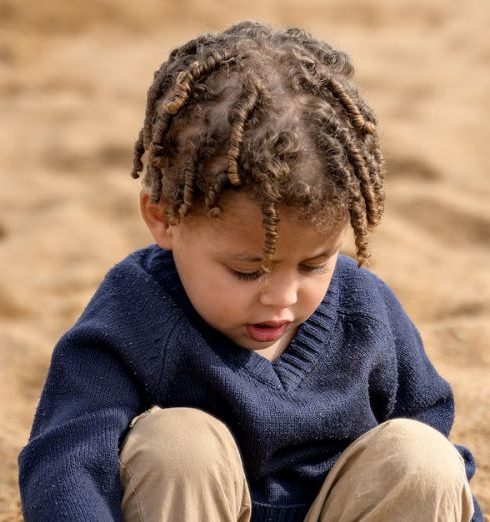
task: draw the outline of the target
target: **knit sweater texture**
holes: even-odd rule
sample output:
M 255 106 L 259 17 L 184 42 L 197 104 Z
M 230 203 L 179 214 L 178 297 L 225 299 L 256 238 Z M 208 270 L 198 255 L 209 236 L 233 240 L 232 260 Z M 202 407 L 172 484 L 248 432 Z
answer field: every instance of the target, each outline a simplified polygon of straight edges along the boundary
M 332 466 L 350 443 L 382 422 L 400 416 L 425 422 L 448 437 L 454 418 L 453 396 L 449 384 L 440 377 L 425 354 L 419 334 L 390 289 L 368 270 L 358 269 L 351 259 L 340 256 L 329 288 L 320 306 L 301 326 L 285 352 L 275 362 L 240 347 L 205 323 L 193 308 L 181 284 L 171 252 L 154 245 L 134 253 L 110 270 L 76 324 L 63 336 L 55 348 L 29 440 L 19 455 L 19 479 L 24 517 L 27 522 L 99 522 L 122 521 L 118 453 L 132 418 L 154 405 L 164 407 L 192 407 L 201 409 L 224 421 L 238 443 L 252 497 L 252 522 L 301 522 Z M 455 446 L 465 461 L 468 479 L 474 474 L 475 466 L 471 453 L 463 446 Z M 484 521 L 477 502 L 473 522 Z

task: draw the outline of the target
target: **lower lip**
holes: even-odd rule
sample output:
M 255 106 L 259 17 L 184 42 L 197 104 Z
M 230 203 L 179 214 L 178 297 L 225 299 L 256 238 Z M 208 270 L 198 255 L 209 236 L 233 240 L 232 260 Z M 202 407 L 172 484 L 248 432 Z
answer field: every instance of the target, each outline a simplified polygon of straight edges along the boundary
M 276 340 L 281 337 L 284 333 L 289 323 L 284 324 L 276 327 L 269 327 L 263 328 L 257 327 L 253 325 L 247 325 L 246 329 L 249 336 L 251 338 L 255 341 L 261 342 L 266 341 L 272 341 Z

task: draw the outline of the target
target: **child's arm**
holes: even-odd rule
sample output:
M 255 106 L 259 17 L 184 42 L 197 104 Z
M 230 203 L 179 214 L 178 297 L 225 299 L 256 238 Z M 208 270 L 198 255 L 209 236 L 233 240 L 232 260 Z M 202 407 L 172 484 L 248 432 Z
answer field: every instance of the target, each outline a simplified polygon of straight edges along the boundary
M 454 402 L 453 395 L 450 385 L 439 375 L 426 355 L 420 335 L 416 328 L 406 314 L 392 291 L 385 284 L 381 282 L 381 290 L 383 294 L 395 344 L 397 363 L 397 388 L 395 400 L 388 418 L 404 417 L 421 421 L 433 427 L 448 437 L 454 422 Z M 463 446 L 455 445 L 464 460 L 467 476 L 470 480 L 475 472 L 475 463 L 471 452 Z M 471 521 L 476 522 L 483 521 L 483 517 L 477 502 L 475 500 L 475 513 Z
M 24 514 L 26 522 L 87 521 L 122 521 L 120 506 L 121 496 L 118 451 L 131 419 L 151 406 L 155 401 L 166 344 L 181 316 L 170 306 L 165 305 L 170 301 L 161 286 L 141 268 L 141 258 L 152 251 L 143 250 L 129 257 L 110 271 L 75 326 L 64 335 L 54 350 L 51 365 L 36 414 L 29 442 L 19 456 L 19 479 Z
M 97 521 L 122 520 L 120 509 L 120 489 L 118 455 L 119 442 L 132 417 L 143 410 L 141 392 L 135 385 L 127 368 L 118 357 L 110 343 L 104 341 L 104 332 L 99 329 L 97 324 L 85 324 L 68 332 L 55 348 L 48 376 L 36 414 L 30 440 L 19 456 L 20 486 L 25 521 Z

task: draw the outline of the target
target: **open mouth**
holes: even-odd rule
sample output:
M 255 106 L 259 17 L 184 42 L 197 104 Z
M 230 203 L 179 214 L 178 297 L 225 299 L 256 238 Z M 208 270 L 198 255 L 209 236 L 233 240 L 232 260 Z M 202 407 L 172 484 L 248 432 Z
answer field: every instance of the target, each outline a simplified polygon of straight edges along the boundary
M 279 323 L 275 322 L 265 322 L 261 323 L 253 324 L 246 325 L 247 335 L 255 341 L 263 342 L 266 341 L 273 341 L 281 337 L 286 331 L 287 327 L 290 323 L 288 322 L 283 322 Z

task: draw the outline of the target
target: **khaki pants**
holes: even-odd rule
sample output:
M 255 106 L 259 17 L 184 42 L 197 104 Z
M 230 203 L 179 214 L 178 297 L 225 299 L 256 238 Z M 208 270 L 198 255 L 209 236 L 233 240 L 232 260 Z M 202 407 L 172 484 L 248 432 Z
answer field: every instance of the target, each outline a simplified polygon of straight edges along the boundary
M 160 408 L 156 406 L 133 419 L 120 453 L 121 481 L 123 490 L 122 509 L 125 521 L 164 522 L 249 522 L 251 515 L 251 499 L 239 452 L 233 437 L 224 423 L 201 410 L 190 408 Z M 394 419 L 386 422 L 364 434 L 346 449 L 329 473 L 319 493 L 308 511 L 305 522 L 320 522 L 437 521 L 441 522 L 470 521 L 473 513 L 472 497 L 465 473 L 463 459 L 449 441 L 437 431 L 423 423 L 406 419 Z

